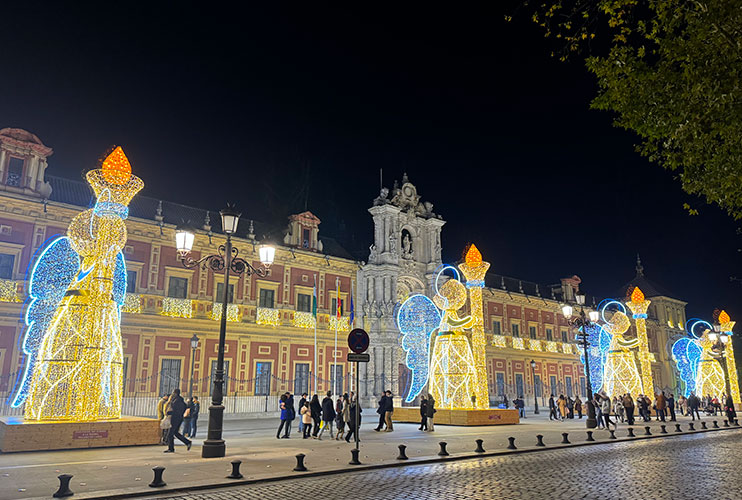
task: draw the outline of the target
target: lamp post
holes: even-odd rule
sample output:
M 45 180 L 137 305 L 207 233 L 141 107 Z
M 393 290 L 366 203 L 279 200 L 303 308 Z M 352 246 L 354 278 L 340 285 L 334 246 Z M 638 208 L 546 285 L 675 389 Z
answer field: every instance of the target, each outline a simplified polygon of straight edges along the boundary
M 190 340 L 192 352 L 191 360 L 190 377 L 189 394 L 189 398 L 192 398 L 193 394 L 193 389 L 194 381 L 193 379 L 194 375 L 195 353 L 198 346 L 199 341 L 199 337 L 194 333 L 194 334 Z
M 225 443 L 222 437 L 224 408 L 223 403 L 224 357 L 226 334 L 226 325 L 229 297 L 229 283 L 230 273 L 265 276 L 267 269 L 273 262 L 275 255 L 275 248 L 269 245 L 262 245 L 259 249 L 259 259 L 262 265 L 257 268 L 238 256 L 238 250 L 232 246 L 231 236 L 236 232 L 241 214 L 230 204 L 220 212 L 223 230 L 227 238 L 225 244 L 219 246 L 218 253 L 204 256 L 197 260 L 189 257 L 195 238 L 195 230 L 187 226 L 179 226 L 176 230 L 176 246 L 182 265 L 187 268 L 200 267 L 204 270 L 211 269 L 214 273 L 224 271 L 224 285 L 220 323 L 217 364 L 213 382 L 212 401 L 209 407 L 209 417 L 207 439 L 203 442 L 202 453 L 203 458 L 225 457 Z
M 532 373 L 534 385 L 534 414 L 539 414 L 539 411 L 537 397 L 537 388 L 535 374 L 535 370 L 536 364 L 535 360 L 531 360 L 530 365 L 532 369 Z
M 726 396 L 731 395 L 730 376 L 731 376 L 728 372 L 726 353 L 727 344 L 730 340 L 729 335 L 721 331 L 721 324 L 713 324 L 713 332 L 709 333 L 709 338 L 713 343 L 712 350 L 716 355 L 719 362 L 722 368 L 725 380 L 725 385 L 726 393 L 724 399 L 726 402 Z
M 592 385 L 591 385 L 588 350 L 589 346 L 587 329 L 597 324 L 599 317 L 599 313 L 588 309 L 587 315 L 584 308 L 585 298 L 585 294 L 576 294 L 575 299 L 580 308 L 579 316 L 573 317 L 573 307 L 568 304 L 562 305 L 562 311 L 563 315 L 569 324 L 577 330 L 576 336 L 578 340 L 578 344 L 583 348 L 588 396 L 586 403 L 587 411 L 586 428 L 597 428 L 596 412 L 593 402 Z

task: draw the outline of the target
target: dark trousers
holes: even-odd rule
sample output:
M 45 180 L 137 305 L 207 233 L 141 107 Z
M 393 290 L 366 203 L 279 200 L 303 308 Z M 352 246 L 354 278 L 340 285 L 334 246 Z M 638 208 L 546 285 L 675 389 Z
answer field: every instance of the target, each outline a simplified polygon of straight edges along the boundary
M 608 413 L 604 414 L 603 415 L 605 423 L 605 428 L 608 429 L 610 424 L 614 425 L 615 428 L 616 424 L 612 421 L 610 419 L 610 414 L 606 414 Z
M 550 413 L 549 418 L 550 420 L 554 419 L 559 420 L 559 416 L 558 418 L 556 411 L 556 408 L 550 408 Z
M 312 436 L 316 437 L 318 434 L 320 426 L 320 421 L 321 421 L 320 417 L 316 417 L 312 417 L 314 424 L 313 429 Z
M 690 413 L 692 417 L 692 420 L 695 420 L 697 415 L 699 420 L 701 419 L 698 407 L 693 407 L 695 408 L 689 408 Z
M 676 421 L 676 416 L 674 407 L 671 406 L 667 409 L 669 409 L 670 421 Z
M 419 430 L 426 430 L 428 429 L 427 424 L 427 417 L 423 415 L 421 415 L 421 418 Z
M 658 417 L 660 421 L 664 422 L 666 421 L 665 416 L 665 414 L 666 410 L 662 409 L 657 409 L 657 411 Z
M 356 433 L 355 421 L 351 422 L 349 422 L 349 429 L 345 437 L 346 442 L 350 442 L 352 440 L 350 439 L 355 439 Z
M 182 442 L 187 445 L 188 445 L 192 442 L 185 437 L 178 431 L 183 421 L 173 421 L 170 430 L 168 434 L 168 449 L 174 452 L 174 438 L 178 438 Z
M 189 417 L 184 419 L 183 430 L 183 434 L 187 437 L 191 435 L 192 419 L 193 418 Z
M 382 430 L 385 424 L 385 412 L 382 412 L 379 417 L 379 421 L 378 425 L 376 429 L 380 431 L 381 430 Z
M 311 424 L 303 424 L 303 438 L 305 438 L 305 439 L 309 437 L 311 432 L 312 426 Z
M 578 412 L 578 418 L 581 419 L 583 415 L 582 411 L 582 407 L 581 407 L 577 410 Z
M 197 432 L 197 426 L 198 414 L 196 414 L 191 420 L 191 430 L 189 438 L 190 437 L 195 437 Z
M 625 409 L 625 413 L 628 425 L 634 425 L 634 408 L 632 407 L 624 407 Z
M 277 432 L 277 437 L 280 437 L 281 432 L 284 428 L 285 426 L 285 431 L 284 436 L 288 438 L 290 434 L 291 428 L 291 423 L 292 421 L 287 419 L 283 420 L 283 418 Z

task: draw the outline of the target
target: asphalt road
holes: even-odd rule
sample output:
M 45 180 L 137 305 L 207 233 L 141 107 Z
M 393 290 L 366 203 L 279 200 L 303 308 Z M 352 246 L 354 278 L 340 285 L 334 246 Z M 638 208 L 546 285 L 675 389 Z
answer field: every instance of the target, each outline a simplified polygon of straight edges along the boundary
M 742 476 L 738 474 L 738 455 L 742 441 L 742 431 L 727 431 L 563 449 L 427 465 L 412 465 L 404 467 L 319 477 L 291 479 L 278 482 L 159 497 L 195 500 L 221 500 L 283 498 L 305 498 L 369 500 L 426 499 L 569 499 L 688 499 L 707 498 L 732 500 L 742 498 Z

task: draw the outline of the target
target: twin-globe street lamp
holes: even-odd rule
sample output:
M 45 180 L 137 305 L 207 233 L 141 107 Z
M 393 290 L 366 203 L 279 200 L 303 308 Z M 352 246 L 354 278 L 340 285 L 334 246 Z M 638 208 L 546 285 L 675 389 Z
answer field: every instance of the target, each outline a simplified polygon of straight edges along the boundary
M 535 376 L 535 371 L 536 363 L 533 359 L 530 361 L 530 365 L 532 369 L 532 373 L 534 386 L 534 414 L 539 414 L 539 411 L 537 397 L 537 388 Z
M 576 294 L 575 299 L 580 308 L 579 315 L 573 318 L 573 307 L 568 304 L 562 305 L 562 311 L 563 315 L 570 325 L 577 330 L 576 336 L 578 343 L 583 348 L 586 377 L 586 382 L 588 395 L 586 403 L 587 413 L 586 428 L 595 428 L 597 425 L 596 412 L 593 403 L 592 385 L 591 384 L 589 362 L 588 350 L 590 346 L 588 340 L 588 329 L 597 324 L 599 317 L 599 312 L 588 309 L 587 315 L 584 308 L 585 298 L 585 294 Z
M 229 284 L 230 272 L 239 275 L 245 273 L 248 277 L 252 274 L 264 277 L 268 268 L 273 262 L 275 255 L 275 247 L 268 245 L 260 245 L 259 250 L 260 267 L 256 267 L 238 256 L 238 249 L 232 246 L 231 237 L 237 230 L 239 220 L 241 213 L 229 205 L 220 212 L 222 223 L 222 228 L 227 237 L 225 244 L 219 246 L 217 254 L 207 255 L 195 260 L 189 256 L 195 240 L 195 230 L 187 226 L 179 226 L 176 230 L 176 248 L 183 267 L 190 268 L 200 267 L 204 270 L 211 269 L 214 273 L 224 271 L 224 285 L 222 298 L 217 364 L 213 382 L 212 402 L 209 408 L 209 417 L 207 438 L 202 445 L 202 458 L 225 457 L 225 443 L 222 437 L 224 407 L 223 403 L 224 357 L 226 334 L 226 327 L 229 299 Z
M 727 366 L 726 352 L 727 344 L 731 339 L 727 333 L 721 332 L 721 325 L 717 323 L 713 325 L 713 331 L 708 334 L 709 339 L 712 343 L 712 352 L 716 355 L 721 366 L 725 377 L 725 384 L 726 394 L 724 403 L 725 405 L 726 398 L 731 394 L 730 379 L 731 374 L 728 373 Z
M 191 347 L 192 351 L 191 356 L 190 381 L 189 392 L 189 398 L 192 398 L 193 394 L 193 387 L 194 383 L 193 379 L 194 375 L 195 353 L 198 346 L 199 341 L 199 337 L 195 333 L 190 340 Z

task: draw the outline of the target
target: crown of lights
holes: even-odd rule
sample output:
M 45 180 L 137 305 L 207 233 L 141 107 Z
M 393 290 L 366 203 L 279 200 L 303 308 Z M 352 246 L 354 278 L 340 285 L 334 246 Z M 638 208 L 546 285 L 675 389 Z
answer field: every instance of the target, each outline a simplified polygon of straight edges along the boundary
M 89 171 L 86 175 L 86 179 L 91 186 L 99 203 L 106 202 L 127 206 L 136 193 L 144 187 L 143 180 L 132 174 L 131 166 L 128 159 L 119 145 L 103 160 L 101 168 Z

